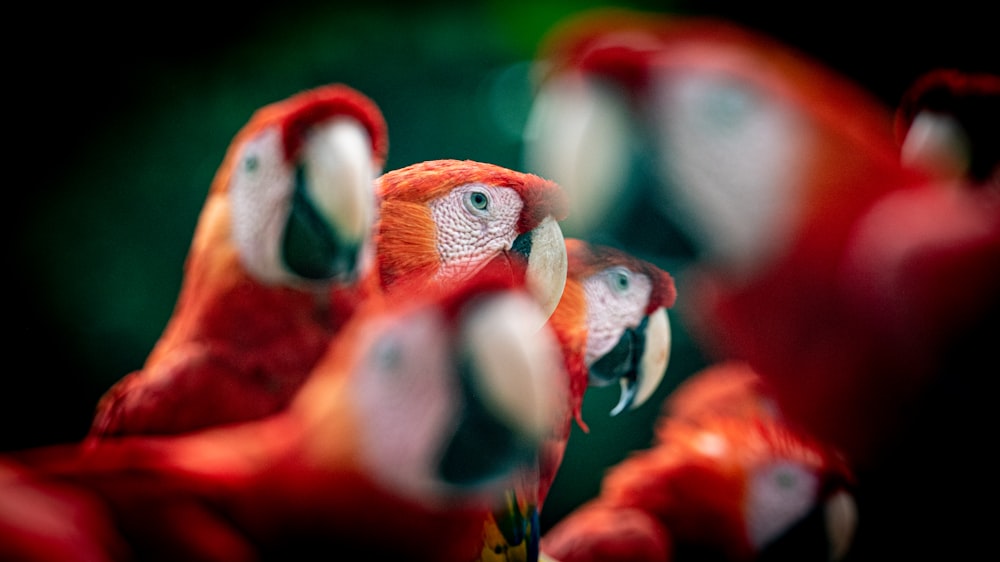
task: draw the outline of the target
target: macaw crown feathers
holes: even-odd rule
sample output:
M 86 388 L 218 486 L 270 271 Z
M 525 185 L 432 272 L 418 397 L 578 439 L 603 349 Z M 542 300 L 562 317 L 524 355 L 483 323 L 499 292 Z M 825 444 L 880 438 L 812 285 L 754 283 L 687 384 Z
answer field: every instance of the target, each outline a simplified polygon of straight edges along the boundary
M 482 183 L 499 187 L 507 187 L 516 190 L 525 203 L 518 225 L 518 232 L 527 232 L 538 226 L 545 217 L 550 215 L 557 221 L 565 218 L 568 213 L 568 201 L 560 186 L 555 183 L 532 174 L 518 172 L 495 165 L 467 160 L 444 159 L 421 162 L 384 174 L 378 182 L 378 194 L 384 200 L 402 200 L 425 203 L 443 195 L 460 185 L 474 183 Z
M 373 156 L 379 168 L 384 164 L 388 150 L 388 138 L 387 125 L 381 112 L 376 104 L 365 95 L 350 87 L 342 84 L 330 84 L 301 92 L 289 98 L 263 107 L 256 111 L 245 128 L 255 130 L 265 123 L 281 122 L 283 128 L 284 150 L 286 158 L 290 160 L 297 153 L 305 136 L 303 133 L 314 124 L 332 116 L 341 115 L 355 119 L 365 127 L 371 140 Z

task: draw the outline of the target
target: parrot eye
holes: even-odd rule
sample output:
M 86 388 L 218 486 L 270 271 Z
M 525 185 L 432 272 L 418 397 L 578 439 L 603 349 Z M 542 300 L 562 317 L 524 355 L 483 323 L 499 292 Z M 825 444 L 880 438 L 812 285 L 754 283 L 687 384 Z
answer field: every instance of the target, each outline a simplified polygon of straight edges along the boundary
M 788 470 L 778 470 L 775 475 L 775 481 L 778 487 L 782 489 L 792 489 L 796 486 L 797 479 L 795 474 Z
M 402 352 L 400 343 L 392 335 L 381 338 L 373 347 L 372 354 L 373 360 L 380 372 L 387 372 L 389 373 L 397 371 L 402 362 Z
M 618 267 L 607 270 L 607 275 L 608 283 L 611 289 L 616 293 L 621 294 L 627 292 L 631 285 L 631 273 L 625 268 Z
M 244 160 L 244 169 L 249 172 L 254 172 L 259 166 L 259 158 L 255 155 L 249 155 Z
M 489 198 L 487 194 L 481 191 L 470 191 L 465 196 L 465 203 L 469 210 L 478 213 L 480 213 L 488 210 L 489 204 Z
M 754 103 L 751 93 L 743 89 L 729 86 L 725 86 L 708 91 L 703 100 L 705 114 L 718 129 L 730 130 L 741 126 L 747 116 L 752 113 Z

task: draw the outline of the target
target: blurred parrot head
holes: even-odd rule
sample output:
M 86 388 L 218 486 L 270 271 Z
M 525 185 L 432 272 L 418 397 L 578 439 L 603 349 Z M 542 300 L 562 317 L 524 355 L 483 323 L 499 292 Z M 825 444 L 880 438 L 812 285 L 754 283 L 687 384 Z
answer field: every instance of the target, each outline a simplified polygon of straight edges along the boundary
M 383 168 L 388 147 L 387 128 L 379 108 L 360 92 L 339 83 L 308 90 L 257 110 L 235 137 L 214 180 L 194 244 L 195 251 L 231 247 L 251 278 L 265 284 L 298 285 L 327 280 L 350 281 L 357 278 L 370 261 L 370 231 L 375 215 L 374 180 Z M 215 237 L 231 238 L 231 244 L 216 246 Z
M 532 294 L 500 264 L 492 264 L 459 283 L 381 295 L 365 300 L 343 326 L 287 408 L 268 416 L 171 435 L 109 438 L 86 444 L 72 443 L 19 452 L 12 460 L 36 479 L 39 485 L 0 482 L 5 491 L 42 495 L 47 489 L 65 487 L 97 505 L 55 505 L 51 511 L 72 518 L 76 512 L 96 514 L 89 527 L 110 526 L 140 560 L 149 552 L 164 559 L 261 560 L 312 559 L 318 545 L 342 559 L 395 558 L 406 552 L 409 560 L 470 561 L 481 543 L 482 518 L 504 501 L 504 494 L 524 468 L 536 464 L 539 446 L 561 427 L 567 402 L 561 348 L 545 322 L 547 315 Z M 0 535 L 9 532 L 29 542 L 61 529 L 60 524 L 28 529 L 16 522 L 17 514 L 0 511 Z M 62 545 L 76 538 L 51 536 Z
M 808 434 L 785 416 L 766 381 L 743 362 L 731 361 L 712 365 L 696 373 L 679 386 L 666 400 L 656 439 L 665 446 L 691 447 L 685 462 L 691 464 L 677 471 L 679 481 L 674 486 L 681 487 L 687 472 L 692 484 L 703 478 L 693 489 L 701 485 L 713 490 L 694 491 L 687 500 L 702 503 L 702 507 L 686 506 L 693 511 L 717 509 L 722 518 L 735 517 L 732 528 L 722 523 L 723 548 L 733 548 L 745 538 L 742 547 L 759 560 L 812 559 L 841 560 L 852 545 L 857 524 L 856 479 L 853 470 L 835 447 Z M 718 477 L 727 482 L 714 487 L 710 481 Z M 685 519 L 682 511 L 675 518 Z
M 857 514 L 853 494 L 854 476 L 837 451 L 801 432 L 784 420 L 760 378 L 741 362 L 717 364 L 690 377 L 669 396 L 656 429 L 654 444 L 649 449 L 638 451 L 607 471 L 598 495 L 569 514 L 542 537 L 542 551 L 552 558 L 564 562 L 613 560 L 627 552 L 636 560 L 704 559 L 737 561 L 758 560 L 842 560 L 853 540 Z
M 293 405 L 293 411 L 303 413 L 309 424 L 321 426 L 348 409 L 359 421 L 354 434 L 359 449 L 358 462 L 377 481 L 398 492 L 418 498 L 492 494 L 495 502 L 515 471 L 535 461 L 539 445 L 565 416 L 566 392 L 562 355 L 554 334 L 543 325 L 547 314 L 531 293 L 500 264 L 490 264 L 461 282 L 428 287 L 419 281 L 401 285 L 400 291 L 367 301 L 320 363 Z M 341 403 L 332 405 L 327 387 L 345 385 Z M 314 443 L 317 451 L 340 446 L 334 441 Z M 331 438 L 329 432 L 317 430 L 316 437 Z M 336 374 L 345 372 L 355 374 L 349 377 Z
M 792 48 L 726 20 L 618 10 L 595 10 L 570 19 L 551 31 L 537 53 L 538 88 L 525 136 L 525 168 L 561 183 L 573 205 L 563 228 L 568 236 L 590 236 L 599 230 L 613 239 L 627 237 L 634 218 L 656 209 L 663 236 L 672 235 L 666 224 L 693 247 L 697 258 L 735 275 L 748 278 L 765 269 L 792 245 L 804 225 L 864 204 L 887 183 L 907 181 L 899 166 L 890 113 L 874 97 Z M 624 247 L 634 250 L 639 242 L 650 249 L 663 242 L 649 235 Z M 862 176 L 869 179 L 865 184 L 847 180 Z
M 437 160 L 418 163 L 386 173 L 378 180 L 376 189 L 380 200 L 379 215 L 375 230 L 377 270 L 382 288 L 389 289 L 401 282 L 434 285 L 467 278 L 491 262 L 500 262 L 517 278 L 524 279 L 528 287 L 549 314 L 555 308 L 562 293 L 566 272 L 566 253 L 559 221 L 566 216 L 565 196 L 558 185 L 539 177 L 480 162 L 452 160 Z

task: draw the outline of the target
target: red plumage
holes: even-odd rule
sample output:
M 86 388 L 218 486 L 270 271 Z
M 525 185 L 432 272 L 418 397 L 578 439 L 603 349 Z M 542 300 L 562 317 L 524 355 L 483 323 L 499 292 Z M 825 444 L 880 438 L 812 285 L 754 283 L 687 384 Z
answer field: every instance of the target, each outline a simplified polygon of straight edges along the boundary
M 387 153 L 387 128 L 377 106 L 364 95 L 344 85 L 336 84 L 306 91 L 259 109 L 235 136 L 210 188 L 184 268 L 185 275 L 174 313 L 141 370 L 135 371 L 118 382 L 101 398 L 91 430 L 91 437 L 141 433 L 174 433 L 262 416 L 285 407 L 339 327 L 351 313 L 358 296 L 344 296 L 356 290 L 351 273 L 332 280 L 266 279 L 251 268 L 248 256 L 239 247 L 234 221 L 253 222 L 234 211 L 234 173 L 249 174 L 251 165 L 271 157 L 276 174 L 294 167 L 306 138 L 320 125 L 336 119 L 346 119 L 360 126 L 368 137 L 370 161 L 356 164 L 380 169 Z M 271 134 L 280 136 L 280 150 L 257 156 L 248 156 L 249 147 L 265 143 Z M 334 186 L 333 190 L 361 189 L 360 204 L 375 207 L 374 195 L 366 203 L 364 192 L 372 186 Z M 272 204 L 279 210 L 292 197 L 291 192 Z M 265 194 L 250 194 L 266 205 Z M 276 177 L 268 183 L 268 188 L 282 181 Z
M 852 485 L 852 474 L 834 450 L 797 431 L 781 415 L 761 379 L 742 363 L 719 364 L 691 377 L 669 397 L 656 430 L 654 443 L 649 449 L 636 452 L 607 472 L 598 495 L 559 522 L 542 539 L 542 552 L 560 562 L 631 560 L 665 561 L 697 554 L 723 560 L 753 560 L 835 491 Z
M 31 562 L 47 560 L 49 552 L 93 553 L 93 560 L 310 560 L 319 550 L 343 561 L 402 556 L 416 560 L 469 561 L 478 551 L 484 517 L 497 501 L 504 479 L 449 489 L 410 487 L 400 482 L 415 482 L 403 457 L 408 446 L 391 435 L 407 435 L 421 420 L 397 418 L 398 413 L 367 405 L 371 390 L 405 376 L 451 384 L 468 360 L 460 351 L 468 321 L 485 299 L 505 295 L 523 295 L 522 286 L 501 271 L 489 269 L 467 282 L 442 289 L 366 300 L 333 341 L 288 409 L 259 419 L 168 436 L 127 436 L 20 451 L 6 455 L 0 479 L 4 498 L 43 499 L 26 506 L 0 501 L 0 551 Z M 432 416 L 442 403 L 423 393 L 392 398 L 414 402 L 411 412 L 420 417 Z M 518 338 L 557 361 L 557 350 L 543 338 Z M 557 413 L 561 393 L 539 395 L 538 406 Z M 401 457 L 399 466 L 373 453 L 388 444 Z M 33 512 L 52 523 L 27 529 L 20 520 Z M 519 466 L 499 457 L 495 459 L 501 475 Z M 564 376 L 558 372 L 544 372 L 543 386 Z M 548 423 L 548 417 L 538 414 L 536 423 Z M 414 344 L 391 347 L 402 339 Z M 455 430 L 444 428 L 443 440 Z M 437 323 L 428 332 L 426 321 Z

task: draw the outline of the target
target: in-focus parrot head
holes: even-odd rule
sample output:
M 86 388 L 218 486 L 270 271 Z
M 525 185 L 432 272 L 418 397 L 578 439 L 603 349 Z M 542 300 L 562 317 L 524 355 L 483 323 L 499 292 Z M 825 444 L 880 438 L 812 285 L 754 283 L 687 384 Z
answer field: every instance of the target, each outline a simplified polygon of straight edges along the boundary
M 386 173 L 376 182 L 380 205 L 375 237 L 378 272 L 383 289 L 390 288 L 400 282 L 438 284 L 465 279 L 493 261 L 503 263 L 514 277 L 523 279 L 546 311 L 551 312 L 559 301 L 565 283 L 566 252 L 559 222 L 567 213 L 564 193 L 558 185 L 539 177 L 480 162 L 452 160 L 434 160 L 420 163 Z
M 656 389 L 663 377 L 670 356 L 671 334 L 666 310 L 673 306 L 676 299 L 676 290 L 673 279 L 668 273 L 651 263 L 609 246 L 590 243 L 580 239 L 566 238 L 568 261 L 567 285 L 553 322 L 559 332 L 575 331 L 585 338 L 581 352 L 586 381 L 571 381 L 571 387 L 591 385 L 600 387 L 616 383 L 621 384 L 621 398 L 611 413 L 615 415 L 645 403 Z
M 565 414 L 565 377 L 558 340 L 544 324 L 546 313 L 530 293 L 512 279 L 506 269 L 493 263 L 462 282 L 415 291 L 402 286 L 399 292 L 366 303 L 321 363 L 293 406 L 315 424 L 325 424 L 330 416 L 343 416 L 340 407 L 349 408 L 360 422 L 356 428 L 359 464 L 379 482 L 404 495 L 421 499 L 468 495 L 500 501 L 500 490 L 511 483 L 512 473 L 535 460 L 540 442 L 552 434 Z M 332 409 L 325 386 L 344 384 L 343 403 Z M 345 371 L 358 374 L 350 377 L 324 375 L 324 370 L 336 373 Z M 316 434 L 331 437 L 327 431 Z
M 556 181 L 567 191 L 573 207 L 562 227 L 568 236 L 588 236 L 600 228 L 617 239 L 628 235 L 630 218 L 656 208 L 660 223 L 674 226 L 701 259 L 743 276 L 751 276 L 765 269 L 792 245 L 803 224 L 866 202 L 881 182 L 897 184 L 907 176 L 900 174 L 890 112 L 867 93 L 791 47 L 727 21 L 638 12 L 597 10 L 566 22 L 552 31 L 538 52 L 539 84 L 526 134 L 525 169 Z M 846 181 L 861 175 L 870 179 L 865 183 Z
M 332 280 L 347 282 L 356 279 L 370 263 L 370 231 L 375 215 L 374 180 L 382 170 L 388 146 L 386 124 L 377 106 L 368 98 L 345 85 L 335 84 L 308 90 L 258 110 L 236 136 L 215 179 L 210 196 L 216 203 L 205 206 L 205 223 L 217 213 L 229 213 L 229 221 L 221 221 L 222 236 L 230 236 L 242 266 L 260 283 L 291 285 Z M 209 242 L 197 237 L 196 244 Z

